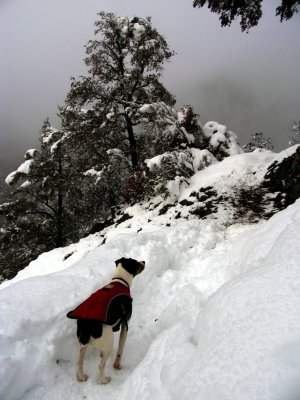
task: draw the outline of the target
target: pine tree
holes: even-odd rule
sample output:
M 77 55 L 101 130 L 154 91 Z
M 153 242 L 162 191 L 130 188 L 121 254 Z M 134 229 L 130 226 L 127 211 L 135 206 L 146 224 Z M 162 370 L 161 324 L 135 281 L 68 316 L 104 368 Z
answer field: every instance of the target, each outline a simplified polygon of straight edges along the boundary
M 107 150 L 118 147 L 130 161 L 132 170 L 139 170 L 142 161 L 139 156 L 139 143 L 142 123 L 141 116 L 138 110 L 146 103 L 151 103 L 159 100 L 171 105 L 175 103 L 173 96 L 168 92 L 160 81 L 163 64 L 170 59 L 173 53 L 169 48 L 164 38 L 152 26 L 150 18 L 143 19 L 136 17 L 130 19 L 117 17 L 111 13 L 99 12 L 100 19 L 95 23 L 96 29 L 95 34 L 97 39 L 89 41 L 86 47 L 87 56 L 85 61 L 89 69 L 89 76 L 72 79 L 71 88 L 67 96 L 65 106 L 60 108 L 60 112 L 64 123 L 63 127 L 68 129 L 77 134 L 76 140 L 83 136 L 88 142 L 91 131 L 93 137 L 97 136 L 101 146 L 101 153 L 104 158 Z M 74 114 L 70 119 L 70 112 Z
M 25 161 L 13 172 L 6 178 L 6 183 L 14 187 L 16 196 L 24 201 L 26 198 L 31 206 L 26 212 L 26 216 L 33 215 L 42 216 L 49 221 L 51 228 L 55 234 L 57 244 L 62 244 L 62 234 L 61 232 L 63 223 L 62 219 L 63 211 L 63 191 L 62 187 L 63 165 L 63 154 L 61 146 L 61 133 L 51 127 L 48 118 L 42 128 L 40 140 L 41 144 L 40 150 L 32 149 L 27 151 L 24 157 Z M 54 230 L 52 225 L 57 226 Z
M 194 139 L 192 145 L 194 147 L 201 148 L 205 148 L 208 144 L 203 132 L 202 128 L 200 124 L 200 119 L 199 115 L 195 113 L 191 105 L 185 105 L 178 114 L 179 121 L 181 127 L 185 129 L 187 133 L 193 135 Z
M 44 251 L 62 246 L 68 242 L 68 237 L 74 229 L 70 212 L 70 200 L 75 203 L 74 190 L 70 196 L 72 185 L 72 172 L 68 164 L 63 145 L 64 132 L 52 128 L 47 118 L 42 128 L 40 138 L 41 145 L 39 150 L 35 149 L 28 150 L 25 155 L 25 161 L 13 172 L 6 178 L 6 183 L 14 189 L 11 201 L 1 204 L 1 211 L 3 222 L 3 234 L 0 242 L 0 246 L 3 251 L 2 268 L 14 265 L 7 270 L 18 271 L 22 266 Z M 70 239 L 74 240 L 77 236 L 71 235 Z

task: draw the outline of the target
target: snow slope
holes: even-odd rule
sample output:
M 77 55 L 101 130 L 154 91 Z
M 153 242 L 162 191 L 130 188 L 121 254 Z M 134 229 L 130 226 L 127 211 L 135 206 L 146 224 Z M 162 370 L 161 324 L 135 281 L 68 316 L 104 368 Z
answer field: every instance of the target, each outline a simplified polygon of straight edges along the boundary
M 166 226 L 170 218 L 168 214 L 154 217 L 150 223 L 140 207 L 131 207 L 132 219 L 106 232 L 106 243 L 100 234 L 90 236 L 71 246 L 43 254 L 16 277 L 0 286 L 0 398 L 4 400 L 59 400 L 67 397 L 76 400 L 102 398 L 108 400 L 122 399 L 127 400 L 153 399 L 166 400 L 300 400 L 300 264 L 299 257 L 300 199 L 295 204 L 264 222 L 254 225 L 233 225 L 226 228 L 221 219 L 195 220 L 174 219 L 171 226 Z M 146 270 L 132 283 L 133 313 L 121 371 L 114 371 L 110 362 L 107 371 L 112 378 L 110 385 L 98 385 L 97 378 L 99 355 L 91 349 L 87 355 L 85 367 L 90 379 L 85 383 L 77 382 L 75 376 L 76 356 L 75 323 L 65 317 L 66 313 L 98 288 L 109 282 L 114 268 L 114 260 L 124 256 L 146 260 Z M 215 170 L 208 171 L 211 180 Z

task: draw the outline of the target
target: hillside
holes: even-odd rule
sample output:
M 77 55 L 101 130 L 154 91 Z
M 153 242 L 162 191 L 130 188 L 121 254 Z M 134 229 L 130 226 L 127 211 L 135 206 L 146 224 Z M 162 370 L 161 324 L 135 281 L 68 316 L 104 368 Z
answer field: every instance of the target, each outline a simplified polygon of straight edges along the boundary
M 2 367 L 0 371 L 0 398 L 7 400 L 59 400 L 68 397 L 76 400 L 101 398 L 105 399 L 214 400 L 298 400 L 300 375 L 299 351 L 300 273 L 299 251 L 300 200 L 278 212 L 278 193 L 264 188 L 260 194 L 264 201 L 263 208 L 250 207 L 239 213 L 234 200 L 245 188 L 247 193 L 258 193 L 272 164 L 281 162 L 296 152 L 294 147 L 279 154 L 266 151 L 235 155 L 198 172 L 184 185 L 179 187 L 175 179 L 169 187 L 173 195 L 167 198 L 157 197 L 150 201 L 122 209 L 112 225 L 72 245 L 43 254 L 11 280 L 3 282 L 0 287 L 0 354 Z M 146 260 L 146 270 L 132 283 L 133 313 L 121 371 L 114 371 L 110 362 L 107 370 L 112 379 L 108 386 L 100 386 L 97 382 L 98 354 L 90 349 L 86 359 L 86 369 L 90 379 L 85 383 L 77 383 L 75 376 L 77 351 L 75 323 L 65 317 L 66 313 L 98 288 L 109 282 L 114 268 L 114 261 L 123 256 Z

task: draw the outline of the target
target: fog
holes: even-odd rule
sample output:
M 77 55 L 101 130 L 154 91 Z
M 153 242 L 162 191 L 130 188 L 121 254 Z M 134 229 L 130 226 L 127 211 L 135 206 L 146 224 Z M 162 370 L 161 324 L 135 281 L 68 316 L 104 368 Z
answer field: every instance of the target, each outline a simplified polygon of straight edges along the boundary
M 42 0 L 0 0 L 0 177 L 2 178 L 19 165 L 26 150 L 38 146 L 38 133 L 44 119 L 49 116 L 52 124 L 58 126 L 57 106 L 62 104 L 70 85 L 70 76 L 86 75 L 84 45 L 93 38 L 94 26 L 98 10 L 110 11 L 120 16 L 151 16 L 153 24 L 164 37 L 176 54 L 166 66 L 163 78 L 165 85 L 177 98 L 177 107 L 190 103 L 200 116 L 202 123 L 213 120 L 226 125 L 239 136 L 240 143 L 245 144 L 253 133 L 260 132 L 273 139 L 276 151 L 288 147 L 291 123 L 300 118 L 300 53 L 299 49 L 300 27 L 300 14 L 296 15 L 291 21 L 280 23 L 274 9 L 279 2 L 264 0 L 264 14 L 260 23 L 247 34 L 241 32 L 238 20 L 229 28 L 220 28 L 218 16 L 205 9 L 193 9 L 191 0 L 125 0 Z

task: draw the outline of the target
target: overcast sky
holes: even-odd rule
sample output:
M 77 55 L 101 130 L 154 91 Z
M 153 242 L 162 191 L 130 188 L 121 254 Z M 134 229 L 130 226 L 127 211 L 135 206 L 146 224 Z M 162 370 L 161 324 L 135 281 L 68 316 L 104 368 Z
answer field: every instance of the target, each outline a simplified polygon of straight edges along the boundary
M 290 21 L 280 23 L 274 9 L 280 1 L 264 0 L 264 14 L 260 24 L 247 34 L 241 32 L 238 20 L 229 28 L 221 28 L 216 14 L 212 14 L 208 9 L 194 9 L 190 0 L 0 0 L 0 176 L 6 175 L 20 163 L 26 150 L 37 146 L 38 133 L 44 119 L 49 116 L 52 124 L 58 126 L 57 106 L 63 104 L 65 96 L 70 86 L 70 76 L 86 75 L 84 46 L 94 35 L 94 23 L 100 10 L 112 12 L 119 16 L 151 16 L 153 24 L 177 53 L 165 67 L 164 82 L 167 87 L 177 98 L 177 107 L 190 103 L 201 117 L 202 125 L 210 119 L 226 125 L 229 129 L 237 133 L 241 144 L 245 144 L 252 133 L 263 132 L 265 136 L 272 138 L 277 150 L 282 150 L 288 146 L 289 128 L 293 121 L 300 119 L 300 13 Z

